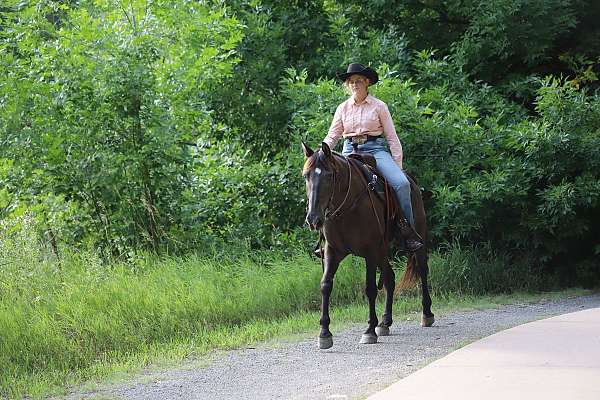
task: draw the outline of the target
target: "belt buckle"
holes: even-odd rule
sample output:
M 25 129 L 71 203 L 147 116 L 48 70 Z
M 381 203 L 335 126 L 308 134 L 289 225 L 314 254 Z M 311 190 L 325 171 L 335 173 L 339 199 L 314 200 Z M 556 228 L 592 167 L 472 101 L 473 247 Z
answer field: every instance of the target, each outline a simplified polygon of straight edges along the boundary
M 360 145 L 366 143 L 368 138 L 367 135 L 357 135 L 352 137 L 352 142 L 357 144 Z

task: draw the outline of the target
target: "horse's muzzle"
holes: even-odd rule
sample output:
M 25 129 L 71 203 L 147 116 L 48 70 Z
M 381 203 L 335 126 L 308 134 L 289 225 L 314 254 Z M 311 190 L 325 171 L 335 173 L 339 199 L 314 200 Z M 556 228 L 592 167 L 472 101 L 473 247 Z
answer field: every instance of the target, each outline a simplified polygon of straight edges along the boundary
M 318 214 L 314 213 L 309 213 L 306 218 L 306 222 L 311 230 L 320 230 L 324 223 L 324 219 L 323 215 Z

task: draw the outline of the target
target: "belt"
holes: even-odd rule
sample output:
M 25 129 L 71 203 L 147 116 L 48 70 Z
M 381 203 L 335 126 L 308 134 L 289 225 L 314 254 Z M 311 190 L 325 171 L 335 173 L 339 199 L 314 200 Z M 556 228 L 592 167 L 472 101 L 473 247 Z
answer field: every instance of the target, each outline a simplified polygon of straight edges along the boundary
M 374 135 L 355 135 L 357 136 L 347 137 L 351 144 L 352 143 L 356 143 L 360 145 L 366 143 L 364 142 L 373 141 L 383 137 L 382 135 L 372 136 Z

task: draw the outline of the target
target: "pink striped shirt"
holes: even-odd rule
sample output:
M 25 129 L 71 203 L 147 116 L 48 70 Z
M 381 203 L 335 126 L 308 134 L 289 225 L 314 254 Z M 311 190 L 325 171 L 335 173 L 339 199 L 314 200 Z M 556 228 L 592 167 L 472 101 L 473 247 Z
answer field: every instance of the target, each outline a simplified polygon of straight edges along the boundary
M 340 104 L 337 108 L 327 135 L 323 141 L 333 149 L 342 136 L 346 138 L 358 135 L 368 135 L 377 136 L 383 134 L 387 141 L 390 149 L 391 154 L 397 164 L 402 168 L 403 154 L 402 147 L 396 132 L 390 113 L 386 104 L 382 101 L 370 95 L 368 95 L 362 103 L 356 103 L 353 97 L 352 97 Z

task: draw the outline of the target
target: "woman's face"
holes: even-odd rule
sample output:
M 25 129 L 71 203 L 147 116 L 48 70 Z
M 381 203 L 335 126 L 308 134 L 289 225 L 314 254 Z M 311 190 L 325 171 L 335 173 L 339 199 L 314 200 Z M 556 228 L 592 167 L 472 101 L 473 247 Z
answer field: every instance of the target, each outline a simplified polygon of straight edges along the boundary
M 366 96 L 369 83 L 369 79 L 361 75 L 352 75 L 345 81 L 350 91 L 353 96 L 358 97 Z

